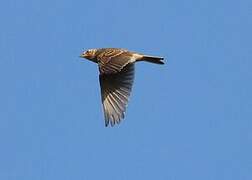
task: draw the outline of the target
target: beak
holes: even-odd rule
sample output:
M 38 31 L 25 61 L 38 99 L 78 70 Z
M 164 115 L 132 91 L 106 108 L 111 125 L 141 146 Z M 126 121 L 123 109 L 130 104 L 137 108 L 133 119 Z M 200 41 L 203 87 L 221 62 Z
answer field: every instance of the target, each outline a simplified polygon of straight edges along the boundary
M 83 58 L 87 57 L 84 55 L 86 54 L 82 54 L 78 57 Z

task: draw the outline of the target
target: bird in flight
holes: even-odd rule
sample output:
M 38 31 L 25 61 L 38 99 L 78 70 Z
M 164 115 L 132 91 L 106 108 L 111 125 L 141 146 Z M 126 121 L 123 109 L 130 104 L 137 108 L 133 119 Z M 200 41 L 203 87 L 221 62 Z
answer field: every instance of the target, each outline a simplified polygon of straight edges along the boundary
M 158 64 L 164 64 L 163 59 L 165 58 L 155 56 L 151 56 L 129 51 L 125 49 L 117 48 L 102 48 L 98 49 L 90 49 L 81 53 L 80 58 L 85 58 L 89 60 L 98 64 L 100 75 L 99 73 L 99 77 L 101 92 L 101 97 L 103 106 L 103 110 L 105 119 L 105 126 L 119 124 L 124 117 L 132 87 L 134 78 L 134 66 L 135 62 L 144 61 L 153 63 Z

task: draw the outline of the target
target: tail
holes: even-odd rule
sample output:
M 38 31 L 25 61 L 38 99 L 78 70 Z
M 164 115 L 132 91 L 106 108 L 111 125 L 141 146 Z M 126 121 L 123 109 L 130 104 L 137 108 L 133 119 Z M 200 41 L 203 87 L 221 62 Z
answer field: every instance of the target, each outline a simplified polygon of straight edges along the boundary
M 161 60 L 165 59 L 163 57 L 159 57 L 151 56 L 144 55 L 142 59 L 140 60 L 142 61 L 146 61 L 152 63 L 159 64 L 163 64 L 165 63 Z

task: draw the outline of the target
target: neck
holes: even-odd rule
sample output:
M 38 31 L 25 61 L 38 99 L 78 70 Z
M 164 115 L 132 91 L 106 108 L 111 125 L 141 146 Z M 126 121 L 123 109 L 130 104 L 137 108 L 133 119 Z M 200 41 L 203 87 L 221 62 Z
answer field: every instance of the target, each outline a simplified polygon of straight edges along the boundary
M 97 59 L 95 58 L 89 58 L 88 60 L 93 62 L 96 63 L 97 63 Z

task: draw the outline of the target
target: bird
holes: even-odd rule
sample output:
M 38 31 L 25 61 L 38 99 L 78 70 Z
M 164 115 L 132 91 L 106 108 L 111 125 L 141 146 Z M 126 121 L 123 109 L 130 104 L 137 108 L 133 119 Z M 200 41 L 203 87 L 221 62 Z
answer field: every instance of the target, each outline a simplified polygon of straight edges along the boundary
M 124 119 L 127 106 L 131 92 L 134 79 L 135 63 L 143 61 L 162 65 L 164 62 L 164 57 L 152 56 L 143 54 L 131 51 L 121 48 L 100 48 L 96 49 L 89 49 L 81 53 L 80 57 L 88 60 L 98 64 L 99 72 L 99 78 L 101 94 L 101 98 L 102 102 L 106 128 L 109 124 L 113 126 L 120 123 L 122 119 Z

